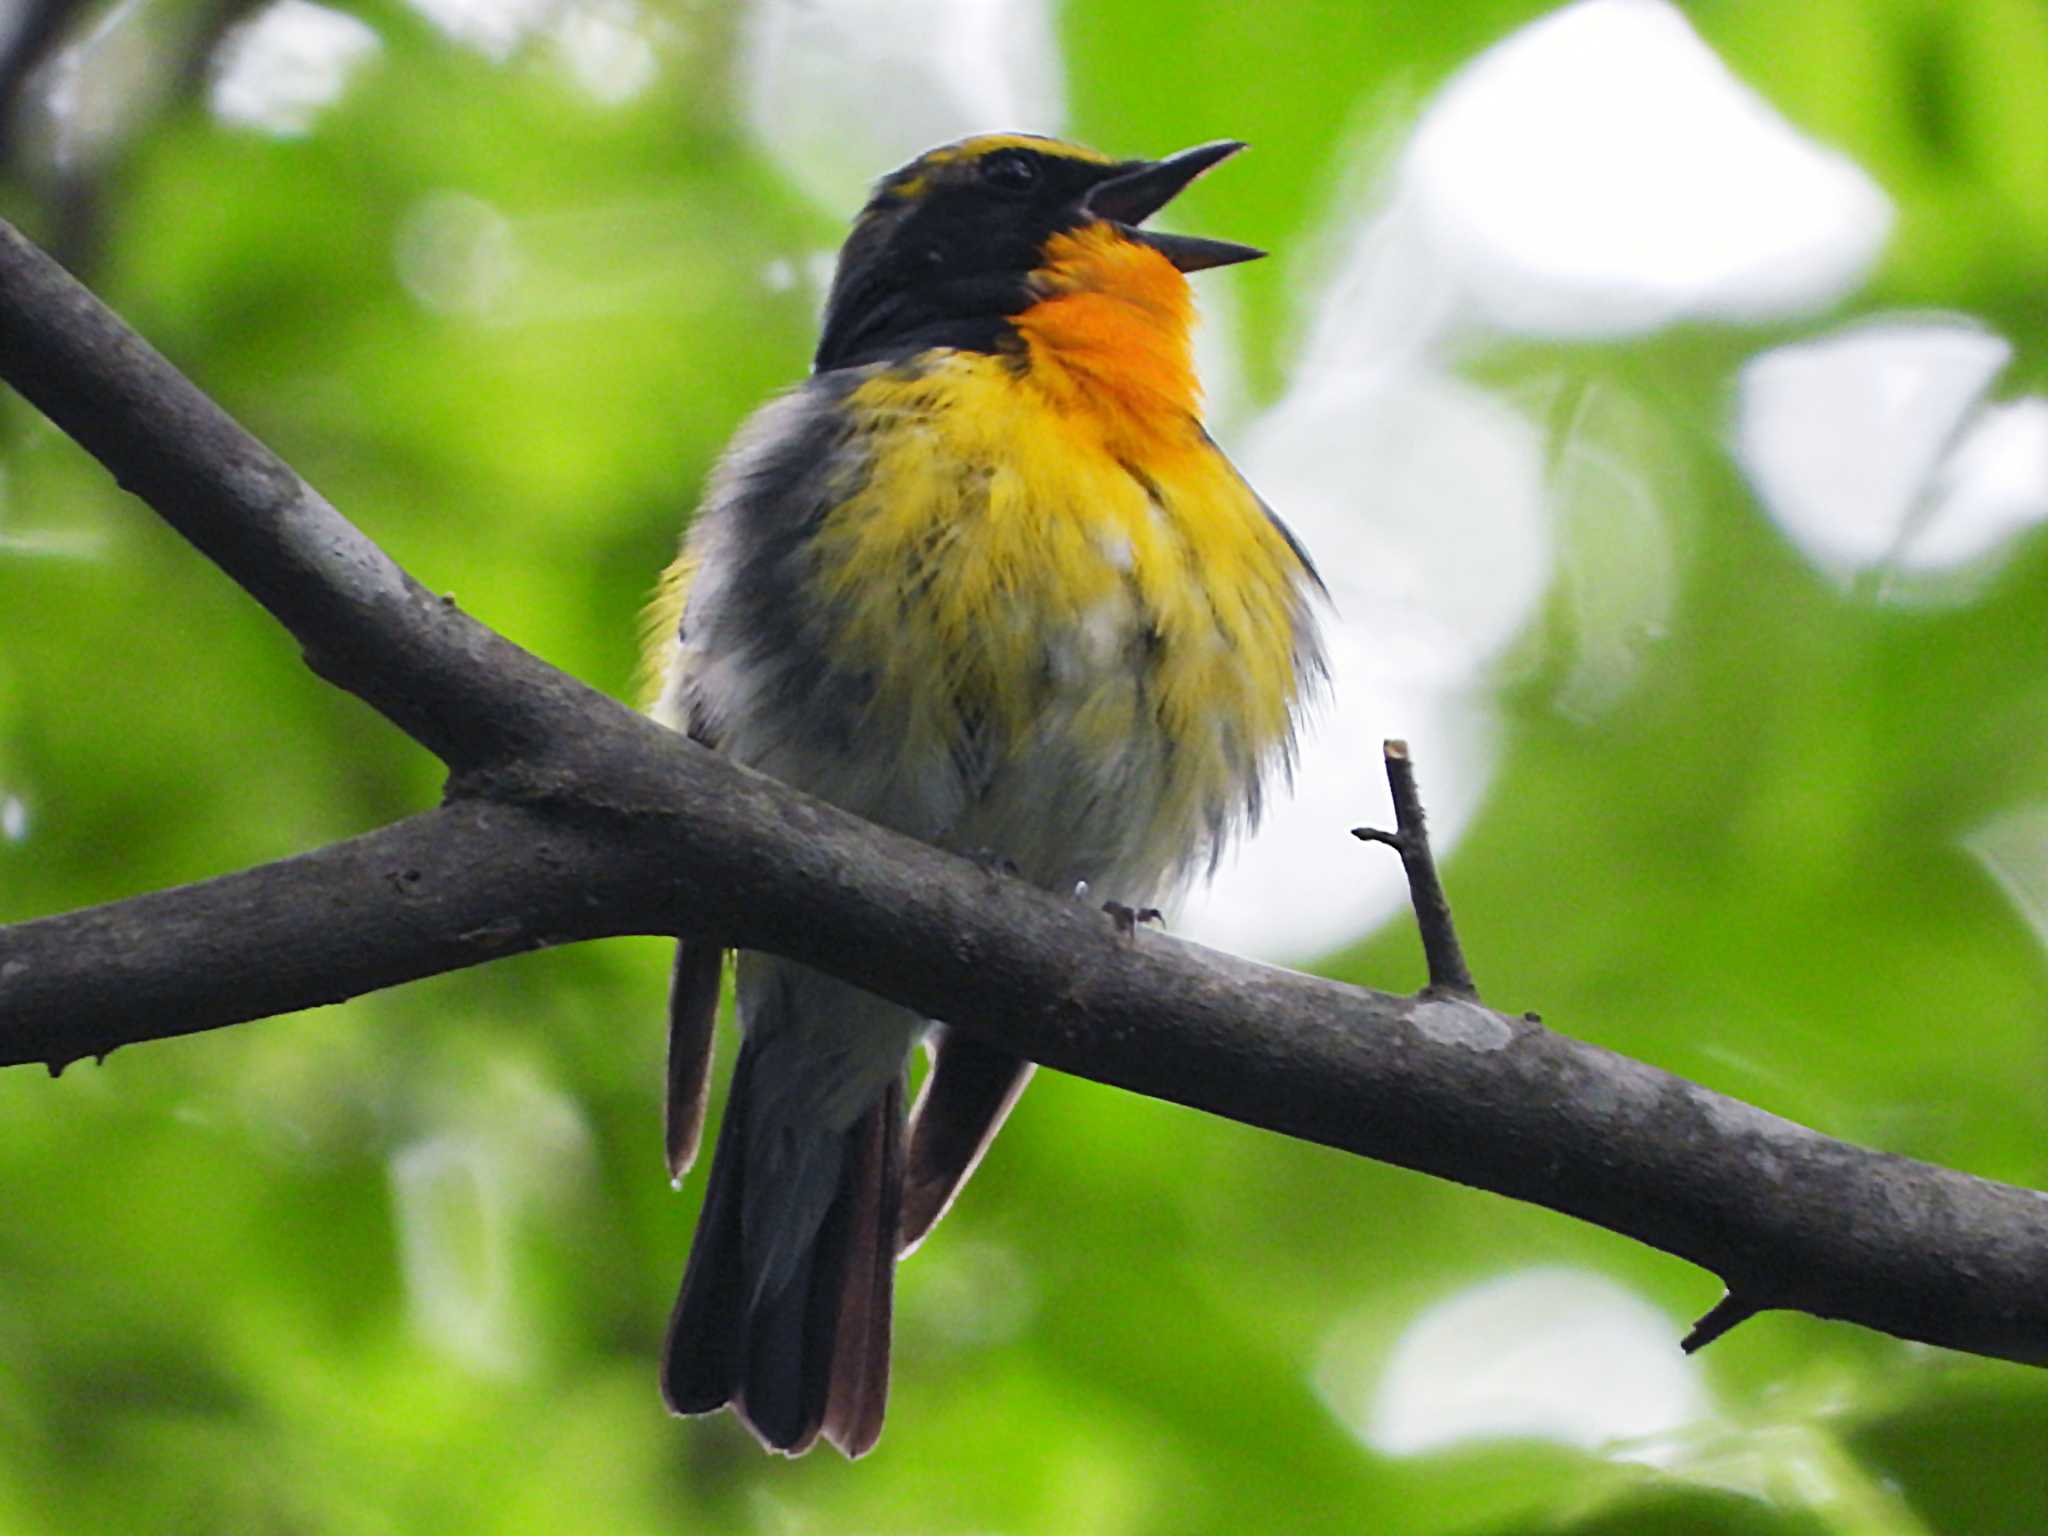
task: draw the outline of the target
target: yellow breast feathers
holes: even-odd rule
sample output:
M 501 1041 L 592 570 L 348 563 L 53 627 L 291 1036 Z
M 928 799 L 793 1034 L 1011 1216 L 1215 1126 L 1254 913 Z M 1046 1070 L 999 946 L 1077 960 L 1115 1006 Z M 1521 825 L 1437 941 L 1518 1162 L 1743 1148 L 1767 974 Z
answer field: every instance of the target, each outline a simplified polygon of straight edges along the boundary
M 1064 408 L 997 356 L 952 352 L 865 381 L 845 402 L 869 451 L 865 482 L 822 521 L 814 566 L 823 593 L 841 615 L 848 659 L 876 674 L 878 697 L 923 696 L 940 708 L 966 710 L 1012 737 L 1026 731 L 1051 690 L 1083 681 L 1058 675 L 1077 667 L 1116 678 L 1129 671 L 1134 687 L 1107 691 L 1091 730 L 1155 729 L 1198 758 L 1219 750 L 1238 761 L 1206 765 L 1233 778 L 1285 743 L 1302 679 L 1297 676 L 1306 573 L 1284 534 L 1186 411 L 1160 412 L 1152 429 L 1135 433 L 1130 413 Z

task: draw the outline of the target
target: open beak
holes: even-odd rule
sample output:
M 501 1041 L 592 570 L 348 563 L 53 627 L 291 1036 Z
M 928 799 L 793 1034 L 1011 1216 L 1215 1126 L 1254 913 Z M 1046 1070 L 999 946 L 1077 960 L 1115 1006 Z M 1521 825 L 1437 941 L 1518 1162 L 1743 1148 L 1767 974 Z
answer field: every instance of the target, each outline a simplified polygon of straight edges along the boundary
M 1086 213 L 1122 225 L 1131 238 L 1161 252 L 1183 273 L 1254 260 L 1267 254 L 1258 248 L 1232 242 L 1137 229 L 1208 169 L 1246 148 L 1243 142 L 1225 140 L 1194 147 L 1157 161 L 1132 163 L 1116 167 L 1114 175 L 1090 189 L 1080 203 Z

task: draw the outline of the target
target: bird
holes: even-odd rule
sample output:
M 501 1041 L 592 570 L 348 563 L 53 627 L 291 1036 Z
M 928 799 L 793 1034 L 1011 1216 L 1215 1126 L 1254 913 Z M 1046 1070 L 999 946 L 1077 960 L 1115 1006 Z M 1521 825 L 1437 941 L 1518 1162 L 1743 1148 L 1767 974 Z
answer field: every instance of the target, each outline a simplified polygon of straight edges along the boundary
M 1299 723 L 1323 676 L 1317 611 L 1328 595 L 1307 553 L 1204 428 L 1188 275 L 1261 257 L 1256 247 L 1144 227 L 1188 184 L 1246 146 L 1226 139 L 1155 160 L 1114 158 L 1078 144 L 1025 133 L 983 133 L 929 150 L 877 182 L 839 252 L 810 376 L 750 417 L 719 462 L 648 609 L 644 637 L 650 714 L 706 747 L 857 815 L 1060 893 L 1105 897 L 1121 924 L 1208 872 L 1231 837 L 1256 822 L 1270 779 L 1291 769 Z M 822 1438 L 852 1459 L 875 1446 L 887 1406 L 894 1267 L 949 1207 L 1027 1084 L 1032 1065 L 980 1039 L 968 1020 L 935 1022 L 791 959 L 741 951 L 733 968 L 740 1043 L 690 1255 L 663 1349 L 661 1393 L 677 1415 L 732 1409 L 767 1450 L 801 1455 Z M 726 954 L 713 939 L 680 939 L 670 990 L 666 1154 L 678 1186 L 701 1142 Z M 909 1061 L 921 1042 L 932 1058 L 919 1099 L 905 1112 Z

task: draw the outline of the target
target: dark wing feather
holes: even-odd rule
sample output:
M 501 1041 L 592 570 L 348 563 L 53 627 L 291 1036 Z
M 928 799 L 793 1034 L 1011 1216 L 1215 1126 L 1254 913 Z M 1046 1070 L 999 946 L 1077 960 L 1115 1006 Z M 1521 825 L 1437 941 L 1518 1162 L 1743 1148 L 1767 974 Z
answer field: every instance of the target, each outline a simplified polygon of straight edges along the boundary
M 898 1249 L 904 1255 L 916 1246 L 944 1214 L 978 1165 L 1034 1071 L 1032 1063 L 941 1026 L 935 1036 L 933 1065 L 911 1116 Z
M 671 1179 L 680 1180 L 697 1156 L 706 1114 L 725 950 L 720 946 L 700 939 L 683 939 L 678 946 L 669 1000 L 665 1150 Z

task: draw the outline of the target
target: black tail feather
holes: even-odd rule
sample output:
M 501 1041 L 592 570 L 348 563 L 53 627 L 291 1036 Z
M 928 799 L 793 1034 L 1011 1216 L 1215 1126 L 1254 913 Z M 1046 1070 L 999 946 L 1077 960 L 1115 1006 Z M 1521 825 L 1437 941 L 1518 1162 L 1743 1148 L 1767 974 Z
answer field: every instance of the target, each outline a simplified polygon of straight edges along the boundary
M 743 1050 L 735 1067 L 706 1192 L 686 1271 L 664 1343 L 661 1383 L 665 1403 L 676 1414 L 705 1414 L 727 1405 L 738 1389 L 746 1331 L 740 1325 L 745 1297 L 741 1236 L 741 1172 L 744 1161 L 746 1104 L 752 1062 Z
M 903 1087 L 900 1079 L 892 1083 L 881 1104 L 854 1133 L 859 1144 L 848 1148 L 853 1171 L 844 1193 L 850 1197 L 847 1249 L 843 1257 L 841 1285 L 834 1304 L 837 1318 L 823 1432 L 849 1459 L 864 1455 L 879 1439 L 888 1395 L 896 1241 L 904 1179 Z
M 830 1272 L 832 1255 L 815 1247 L 800 1257 L 788 1287 L 762 1299 L 742 1325 L 746 1338 L 746 1367 L 731 1404 L 766 1447 L 794 1456 L 807 1452 L 816 1441 L 821 1423 L 825 1383 L 817 1337 L 821 1322 L 813 1288 L 815 1276 Z
M 821 1432 L 850 1458 L 866 1453 L 879 1437 L 886 1405 L 895 1253 L 903 1174 L 903 1094 L 900 1080 L 847 1132 L 838 1189 L 823 1222 L 786 1285 L 748 1305 L 754 1286 L 745 1272 L 740 1217 L 744 1194 L 751 1053 L 743 1046 L 735 1071 L 691 1255 L 669 1328 L 662 1369 L 663 1398 L 677 1414 L 706 1413 L 730 1405 L 767 1448 L 798 1456 L 811 1447 Z

